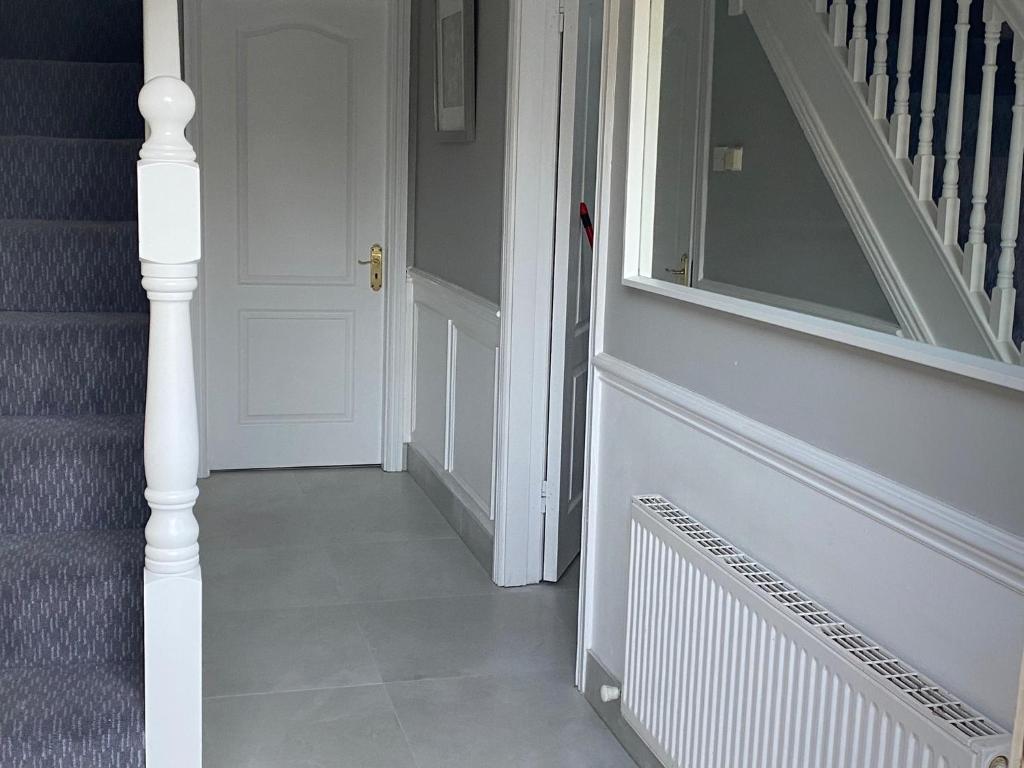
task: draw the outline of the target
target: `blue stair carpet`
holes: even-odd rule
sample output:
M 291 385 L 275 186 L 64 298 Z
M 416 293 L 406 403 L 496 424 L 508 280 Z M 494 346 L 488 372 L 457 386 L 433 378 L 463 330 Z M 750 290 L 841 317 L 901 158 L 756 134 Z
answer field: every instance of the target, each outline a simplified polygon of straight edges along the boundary
M 141 3 L 137 0 L 0 0 L 0 487 L 0 766 L 7 768 L 133 768 L 144 764 L 142 609 L 143 527 L 147 518 L 142 448 L 149 307 L 140 284 L 137 245 L 135 166 L 144 127 L 135 105 L 141 81 Z

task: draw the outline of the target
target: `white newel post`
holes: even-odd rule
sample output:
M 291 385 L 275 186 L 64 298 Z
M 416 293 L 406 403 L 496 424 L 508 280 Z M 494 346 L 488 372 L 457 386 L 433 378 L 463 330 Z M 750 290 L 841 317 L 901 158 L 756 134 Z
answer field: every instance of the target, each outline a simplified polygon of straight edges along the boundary
M 1015 66 L 1015 95 L 1008 166 L 1002 218 L 1000 257 L 998 261 L 996 284 L 993 289 L 990 321 L 1000 342 L 1011 341 L 1016 294 L 1014 286 L 1015 257 L 1021 209 L 1022 174 L 1024 170 L 1024 37 L 1014 29 L 1013 59 Z
M 198 551 L 198 525 L 192 509 L 198 496 L 198 428 L 189 306 L 196 287 L 200 249 L 200 194 L 199 169 L 184 130 L 196 111 L 193 93 L 180 78 L 177 0 L 144 0 L 145 83 L 139 97 L 139 108 L 150 129 L 138 162 L 139 236 L 142 282 L 151 304 L 145 433 L 146 498 L 153 512 L 146 528 L 144 587 L 146 746 L 147 768 L 200 768 L 202 761 L 201 579 Z
M 948 245 L 956 245 L 958 236 L 960 202 L 958 188 L 960 173 L 960 159 L 962 146 L 967 54 L 968 50 L 969 16 L 971 0 L 958 0 L 958 14 L 955 29 L 954 53 L 949 94 L 949 107 L 946 138 L 946 156 L 941 197 L 939 201 L 937 224 L 944 243 Z

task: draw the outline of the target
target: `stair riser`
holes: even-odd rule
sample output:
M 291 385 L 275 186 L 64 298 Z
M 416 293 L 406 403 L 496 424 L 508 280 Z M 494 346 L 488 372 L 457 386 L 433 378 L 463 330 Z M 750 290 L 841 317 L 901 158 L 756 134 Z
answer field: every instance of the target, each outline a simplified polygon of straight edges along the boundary
M 140 141 L 99 141 L 26 137 L 0 137 L 0 168 L 5 169 L 0 179 L 0 219 L 52 219 L 106 221 L 127 221 L 137 219 L 136 164 Z
M 0 383 L 0 415 L 58 415 L 143 413 L 145 403 L 148 325 L 146 316 L 129 315 L 130 321 L 125 324 L 77 324 L 72 321 L 58 324 L 8 324 L 0 314 L 0 362 L 5 374 Z
M 90 225 L 38 222 L 0 222 L 0 274 L 18 276 L 17 280 L 0 280 L 0 310 L 53 312 L 148 312 L 148 302 L 141 284 L 137 242 L 137 229 L 135 223 Z
M 96 663 L 142 659 L 142 613 L 141 572 L 88 579 L 60 579 L 50 582 L 21 579 L 0 588 L 0 667 L 36 666 L 45 664 Z
M 0 465 L 3 469 L 3 481 L 0 485 L 0 533 L 28 533 L 63 530 L 136 528 L 144 526 L 149 510 L 144 498 L 145 478 L 143 466 L 142 423 L 140 418 L 129 432 L 113 434 L 99 430 L 61 433 L 39 430 L 17 435 L 0 434 Z
M 141 57 L 141 2 L 137 0 L 95 0 L 71 2 L 67 0 L 5 0 L 0 5 L 0 58 L 111 62 L 138 61 Z
M 142 80 L 141 67 L 135 64 L 93 64 L 39 61 L 0 61 L 0 93 L 5 94 L 0 104 L 0 135 L 22 136 L 73 137 L 113 139 L 142 137 L 144 124 L 136 104 Z

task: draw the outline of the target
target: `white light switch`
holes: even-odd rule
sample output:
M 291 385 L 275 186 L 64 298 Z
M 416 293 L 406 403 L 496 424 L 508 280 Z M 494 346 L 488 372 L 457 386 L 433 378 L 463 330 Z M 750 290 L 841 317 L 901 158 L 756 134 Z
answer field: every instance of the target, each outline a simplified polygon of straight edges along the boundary
M 716 146 L 713 150 L 713 172 L 738 172 L 742 171 L 743 161 L 743 146 Z

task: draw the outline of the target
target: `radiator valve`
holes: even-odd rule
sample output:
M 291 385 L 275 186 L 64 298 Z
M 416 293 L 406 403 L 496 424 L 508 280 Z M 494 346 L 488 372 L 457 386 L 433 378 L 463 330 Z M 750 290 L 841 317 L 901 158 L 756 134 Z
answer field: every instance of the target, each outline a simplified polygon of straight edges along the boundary
M 600 697 L 603 703 L 607 703 L 618 700 L 620 698 L 621 692 L 619 687 L 610 685 L 602 685 L 600 689 Z

